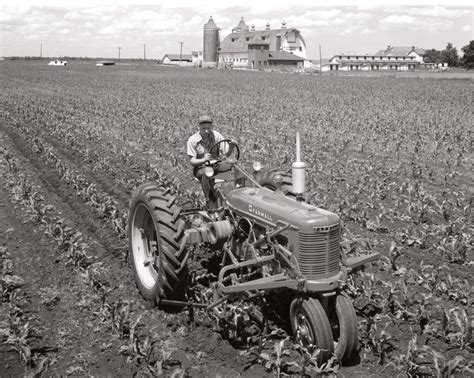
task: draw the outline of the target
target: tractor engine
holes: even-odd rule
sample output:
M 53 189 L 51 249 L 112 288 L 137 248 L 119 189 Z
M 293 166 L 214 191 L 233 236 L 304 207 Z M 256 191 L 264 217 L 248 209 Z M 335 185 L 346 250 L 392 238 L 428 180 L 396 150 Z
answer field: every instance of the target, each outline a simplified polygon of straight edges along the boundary
M 266 188 L 250 188 L 246 187 L 232 190 L 227 196 L 227 202 L 229 209 L 239 221 L 239 231 L 250 232 L 250 228 L 261 230 L 264 237 L 266 233 L 286 226 L 285 230 L 278 234 L 277 241 L 292 253 L 296 259 L 301 272 L 308 280 L 314 280 L 327 278 L 337 275 L 340 270 L 340 224 L 339 217 L 332 213 L 286 196 L 280 191 L 275 192 Z M 234 249 L 239 247 L 234 245 Z

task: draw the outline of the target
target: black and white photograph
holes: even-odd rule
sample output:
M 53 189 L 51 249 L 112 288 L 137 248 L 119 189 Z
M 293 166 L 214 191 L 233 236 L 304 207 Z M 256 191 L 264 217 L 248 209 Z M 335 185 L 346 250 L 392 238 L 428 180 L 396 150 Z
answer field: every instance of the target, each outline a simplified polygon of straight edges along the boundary
M 474 3 L 466 0 L 363 1 L 137 0 L 19 0 L 0 2 L 0 317 L 0 377 L 466 377 L 474 375 L 473 175 Z

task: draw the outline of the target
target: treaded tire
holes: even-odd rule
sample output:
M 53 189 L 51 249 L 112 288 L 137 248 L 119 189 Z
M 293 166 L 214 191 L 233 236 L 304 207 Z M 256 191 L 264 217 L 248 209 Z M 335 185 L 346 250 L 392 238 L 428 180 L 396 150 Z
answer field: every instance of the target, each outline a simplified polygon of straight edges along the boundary
M 292 302 L 290 308 L 290 320 L 293 332 L 297 343 L 307 348 L 321 349 L 318 359 L 318 364 L 327 361 L 332 354 L 334 349 L 334 343 L 330 323 L 322 305 L 318 299 L 310 297 L 297 297 Z
M 277 187 L 274 179 L 275 175 L 280 174 L 283 179 L 281 186 L 281 191 L 285 194 L 292 194 L 292 175 L 283 170 L 279 169 L 272 169 L 267 171 L 261 171 L 259 176 L 258 181 L 260 185 L 273 191 L 276 191 Z
M 130 202 L 128 224 L 129 247 L 133 272 L 138 289 L 144 298 L 157 304 L 162 299 L 183 299 L 187 272 L 186 267 L 179 272 L 177 271 L 181 264 L 182 257 L 178 255 L 184 235 L 184 222 L 180 217 L 181 209 L 175 204 L 176 198 L 163 188 L 158 188 L 155 183 L 146 183 L 134 189 Z
M 342 293 L 337 295 L 335 300 L 331 301 L 329 309 L 329 319 L 335 344 L 335 350 L 334 352 L 341 362 L 348 364 L 355 361 L 358 356 L 358 344 L 359 340 L 358 329 L 358 323 L 353 304 L 349 297 L 345 294 Z

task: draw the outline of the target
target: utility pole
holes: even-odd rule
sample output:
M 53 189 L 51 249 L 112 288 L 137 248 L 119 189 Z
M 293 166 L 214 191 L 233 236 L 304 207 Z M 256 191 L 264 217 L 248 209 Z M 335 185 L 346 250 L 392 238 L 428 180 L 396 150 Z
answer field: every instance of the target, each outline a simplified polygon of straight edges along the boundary
M 144 52 L 144 60 L 146 60 L 146 44 L 143 44 Z
M 321 49 L 321 45 L 319 45 L 319 49 L 320 61 L 320 75 L 322 75 L 322 60 Z
M 42 44 L 40 44 L 40 58 L 42 58 Z
M 185 42 L 179 42 L 180 44 L 180 63 L 182 59 L 182 51 L 183 43 Z
M 118 47 L 118 59 L 120 59 L 120 57 L 121 47 Z

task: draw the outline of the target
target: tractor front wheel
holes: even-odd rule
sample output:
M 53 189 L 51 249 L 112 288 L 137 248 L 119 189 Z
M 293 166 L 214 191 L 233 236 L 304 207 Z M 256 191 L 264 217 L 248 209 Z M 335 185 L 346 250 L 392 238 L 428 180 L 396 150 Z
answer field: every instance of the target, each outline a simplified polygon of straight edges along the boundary
M 326 361 L 332 355 L 334 348 L 334 343 L 330 324 L 325 311 L 319 300 L 311 297 L 306 298 L 298 297 L 292 301 L 290 308 L 290 321 L 295 338 L 298 343 L 311 351 L 317 349 L 321 351 L 317 359 L 318 363 Z
M 329 304 L 329 319 L 335 344 L 335 355 L 344 363 L 350 363 L 357 357 L 358 347 L 358 324 L 356 314 L 352 302 L 348 296 L 344 294 L 340 294 Z
M 144 298 L 155 303 L 159 303 L 160 299 L 180 299 L 184 294 L 184 286 L 186 279 L 186 268 L 181 269 L 180 245 L 184 235 L 184 222 L 180 217 L 180 208 L 175 205 L 175 197 L 166 190 L 159 188 L 153 183 L 146 183 L 135 189 L 130 202 L 128 225 L 129 247 L 131 255 L 132 268 L 137 287 Z

